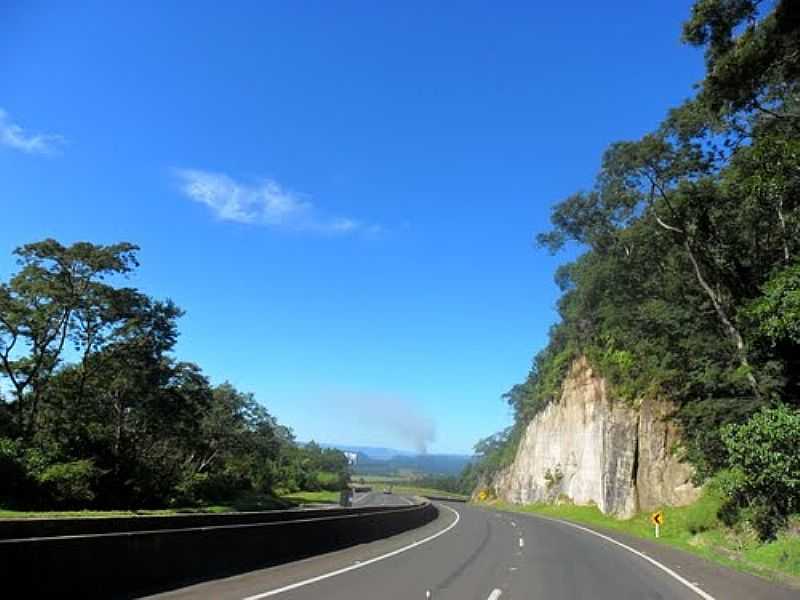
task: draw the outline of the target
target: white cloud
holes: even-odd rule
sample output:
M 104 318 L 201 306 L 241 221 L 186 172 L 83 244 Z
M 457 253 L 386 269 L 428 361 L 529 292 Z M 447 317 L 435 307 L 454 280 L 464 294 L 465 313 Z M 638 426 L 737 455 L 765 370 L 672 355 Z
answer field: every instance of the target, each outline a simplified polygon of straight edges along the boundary
M 54 154 L 65 141 L 63 137 L 57 134 L 33 133 L 25 131 L 22 127 L 11 121 L 6 111 L 0 108 L 0 144 L 30 154 L 40 154 L 47 155 Z
M 309 198 L 285 188 L 272 179 L 264 179 L 255 183 L 242 183 L 225 174 L 193 169 L 177 169 L 175 173 L 179 181 L 181 192 L 191 200 L 208 206 L 219 219 L 255 225 L 263 225 L 288 229 L 334 234 L 346 234 L 360 231 L 369 234 L 380 233 L 380 226 L 344 217 L 328 217 L 321 215 Z

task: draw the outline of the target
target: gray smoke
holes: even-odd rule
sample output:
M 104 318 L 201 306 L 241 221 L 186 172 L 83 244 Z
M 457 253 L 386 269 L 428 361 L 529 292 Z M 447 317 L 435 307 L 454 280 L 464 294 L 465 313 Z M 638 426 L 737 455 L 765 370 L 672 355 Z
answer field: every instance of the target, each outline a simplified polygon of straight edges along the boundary
M 400 398 L 382 394 L 364 394 L 362 395 L 350 395 L 346 398 L 340 398 L 341 406 L 347 410 L 368 433 L 378 433 L 404 445 L 409 445 L 422 454 L 427 453 L 428 445 L 436 440 L 436 428 L 434 422 L 410 403 Z

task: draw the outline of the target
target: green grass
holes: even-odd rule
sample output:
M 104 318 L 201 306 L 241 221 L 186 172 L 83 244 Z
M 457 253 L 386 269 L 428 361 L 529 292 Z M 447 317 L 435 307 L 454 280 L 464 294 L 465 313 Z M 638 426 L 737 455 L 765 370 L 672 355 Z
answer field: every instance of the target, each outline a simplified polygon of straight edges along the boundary
M 246 494 L 227 502 L 187 507 L 133 510 L 88 510 L 72 511 L 68 510 L 46 511 L 23 511 L 0 508 L 0 518 L 85 518 L 110 517 L 163 516 L 168 516 L 178 514 L 238 512 L 272 510 L 290 507 L 293 502 L 265 494 Z
M 450 498 L 466 500 L 468 497 L 448 492 L 430 488 L 417 487 L 412 485 L 393 485 L 392 490 L 394 493 L 406 495 L 427 496 L 447 497 Z
M 414 479 L 400 476 L 363 476 L 354 475 L 352 478 L 352 484 L 360 485 L 363 478 L 364 484 L 371 486 L 375 489 L 390 488 L 398 494 L 423 496 L 431 495 L 466 500 L 466 496 L 442 490 L 418 486 L 414 485 Z
M 594 506 L 579 506 L 571 504 L 548 505 L 542 504 L 520 506 L 497 502 L 489 505 L 500 510 L 538 514 L 616 531 L 678 548 L 739 570 L 800 587 L 800 537 L 795 526 L 789 528 L 796 533 L 786 532 L 770 543 L 761 543 L 750 529 L 743 527 L 734 529 L 724 526 L 717 517 L 721 502 L 713 490 L 707 490 L 703 497 L 691 506 L 676 508 L 664 507 L 665 524 L 661 527 L 661 538 L 655 539 L 653 526 L 650 521 L 650 513 L 641 513 L 628 520 L 619 520 L 603 514 Z
M 277 510 L 291 507 L 291 503 L 282 498 L 266 494 L 251 493 L 242 495 L 231 501 L 202 507 L 202 512 L 212 512 L 216 513 L 225 512 L 241 512 L 254 511 Z
M 322 491 L 310 492 L 306 491 L 296 492 L 281 496 L 281 499 L 297 504 L 324 503 L 334 503 L 338 504 L 340 497 L 340 492 L 328 491 Z
M 242 495 L 229 501 L 197 506 L 153 509 L 131 510 L 87 510 L 27 511 L 6 509 L 0 506 L 0 519 L 7 518 L 76 518 L 115 517 L 158 516 L 168 516 L 178 514 L 203 513 L 219 513 L 276 510 L 288 508 L 301 504 L 330 503 L 339 504 L 339 492 L 333 491 L 319 491 L 315 492 L 301 491 L 301 492 L 280 494 L 276 496 L 252 493 Z
M 339 476 L 337 473 L 329 472 L 319 472 L 317 478 L 320 484 L 324 487 L 328 487 L 335 484 L 339 481 Z
M 395 476 L 373 475 L 365 475 L 353 474 L 351 478 L 352 483 L 356 483 L 360 484 L 363 479 L 364 484 L 394 484 L 400 482 L 407 482 L 411 481 L 411 477 Z
M 86 517 L 122 517 L 162 515 L 174 515 L 178 511 L 169 509 L 132 511 L 133 510 L 107 510 L 109 511 L 95 510 L 65 511 L 20 511 L 16 510 L 0 509 L 0 518 L 63 518 Z

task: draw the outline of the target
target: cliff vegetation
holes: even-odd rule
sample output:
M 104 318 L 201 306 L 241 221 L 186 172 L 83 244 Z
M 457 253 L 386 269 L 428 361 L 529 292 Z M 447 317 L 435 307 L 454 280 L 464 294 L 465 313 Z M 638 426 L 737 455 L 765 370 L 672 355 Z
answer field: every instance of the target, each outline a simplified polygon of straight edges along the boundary
M 576 247 L 583 253 L 557 271 L 560 321 L 551 329 L 549 345 L 536 356 L 527 378 L 504 395 L 515 414 L 515 426 L 481 442 L 477 449 L 484 459 L 468 474 L 476 484 L 512 461 L 526 425 L 559 396 L 566 373 L 578 357 L 585 357 L 610 385 L 610 394 L 633 405 L 648 399 L 666 398 L 676 406 L 672 416 L 683 430 L 682 458 L 694 466 L 696 484 L 713 477 L 724 480 L 726 514 L 751 522 L 765 538 L 772 536 L 800 506 L 800 467 L 795 459 L 800 442 L 800 159 L 800 4 L 791 1 L 697 0 L 683 29 L 683 41 L 705 51 L 706 73 L 692 98 L 670 110 L 658 128 L 637 140 L 616 142 L 606 150 L 593 188 L 564 198 L 552 209 L 552 229 L 537 236 L 540 245 L 553 252 Z M 780 489 L 780 503 L 770 490 Z

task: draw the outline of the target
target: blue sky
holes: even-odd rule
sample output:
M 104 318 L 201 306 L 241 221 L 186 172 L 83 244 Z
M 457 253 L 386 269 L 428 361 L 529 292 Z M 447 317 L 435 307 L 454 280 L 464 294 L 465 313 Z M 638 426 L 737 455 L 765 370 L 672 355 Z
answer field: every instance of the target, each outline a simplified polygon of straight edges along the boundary
M 702 52 L 680 45 L 680 25 L 689 13 L 690 0 L 547 3 L 435 2 L 135 2 L 12 2 L 0 8 L 0 278 L 13 271 L 12 249 L 44 237 L 105 243 L 126 240 L 140 244 L 142 265 L 132 282 L 154 296 L 172 298 L 186 310 L 177 355 L 200 364 L 215 383 L 227 380 L 251 392 L 302 439 L 411 448 L 422 440 L 434 452 L 468 452 L 476 440 L 509 425 L 511 416 L 500 395 L 523 378 L 556 317 L 553 272 L 565 256 L 551 257 L 531 243 L 535 233 L 547 228 L 550 206 L 571 192 L 590 187 L 603 149 L 612 141 L 637 137 L 656 126 L 667 109 L 687 97 L 702 74 Z

